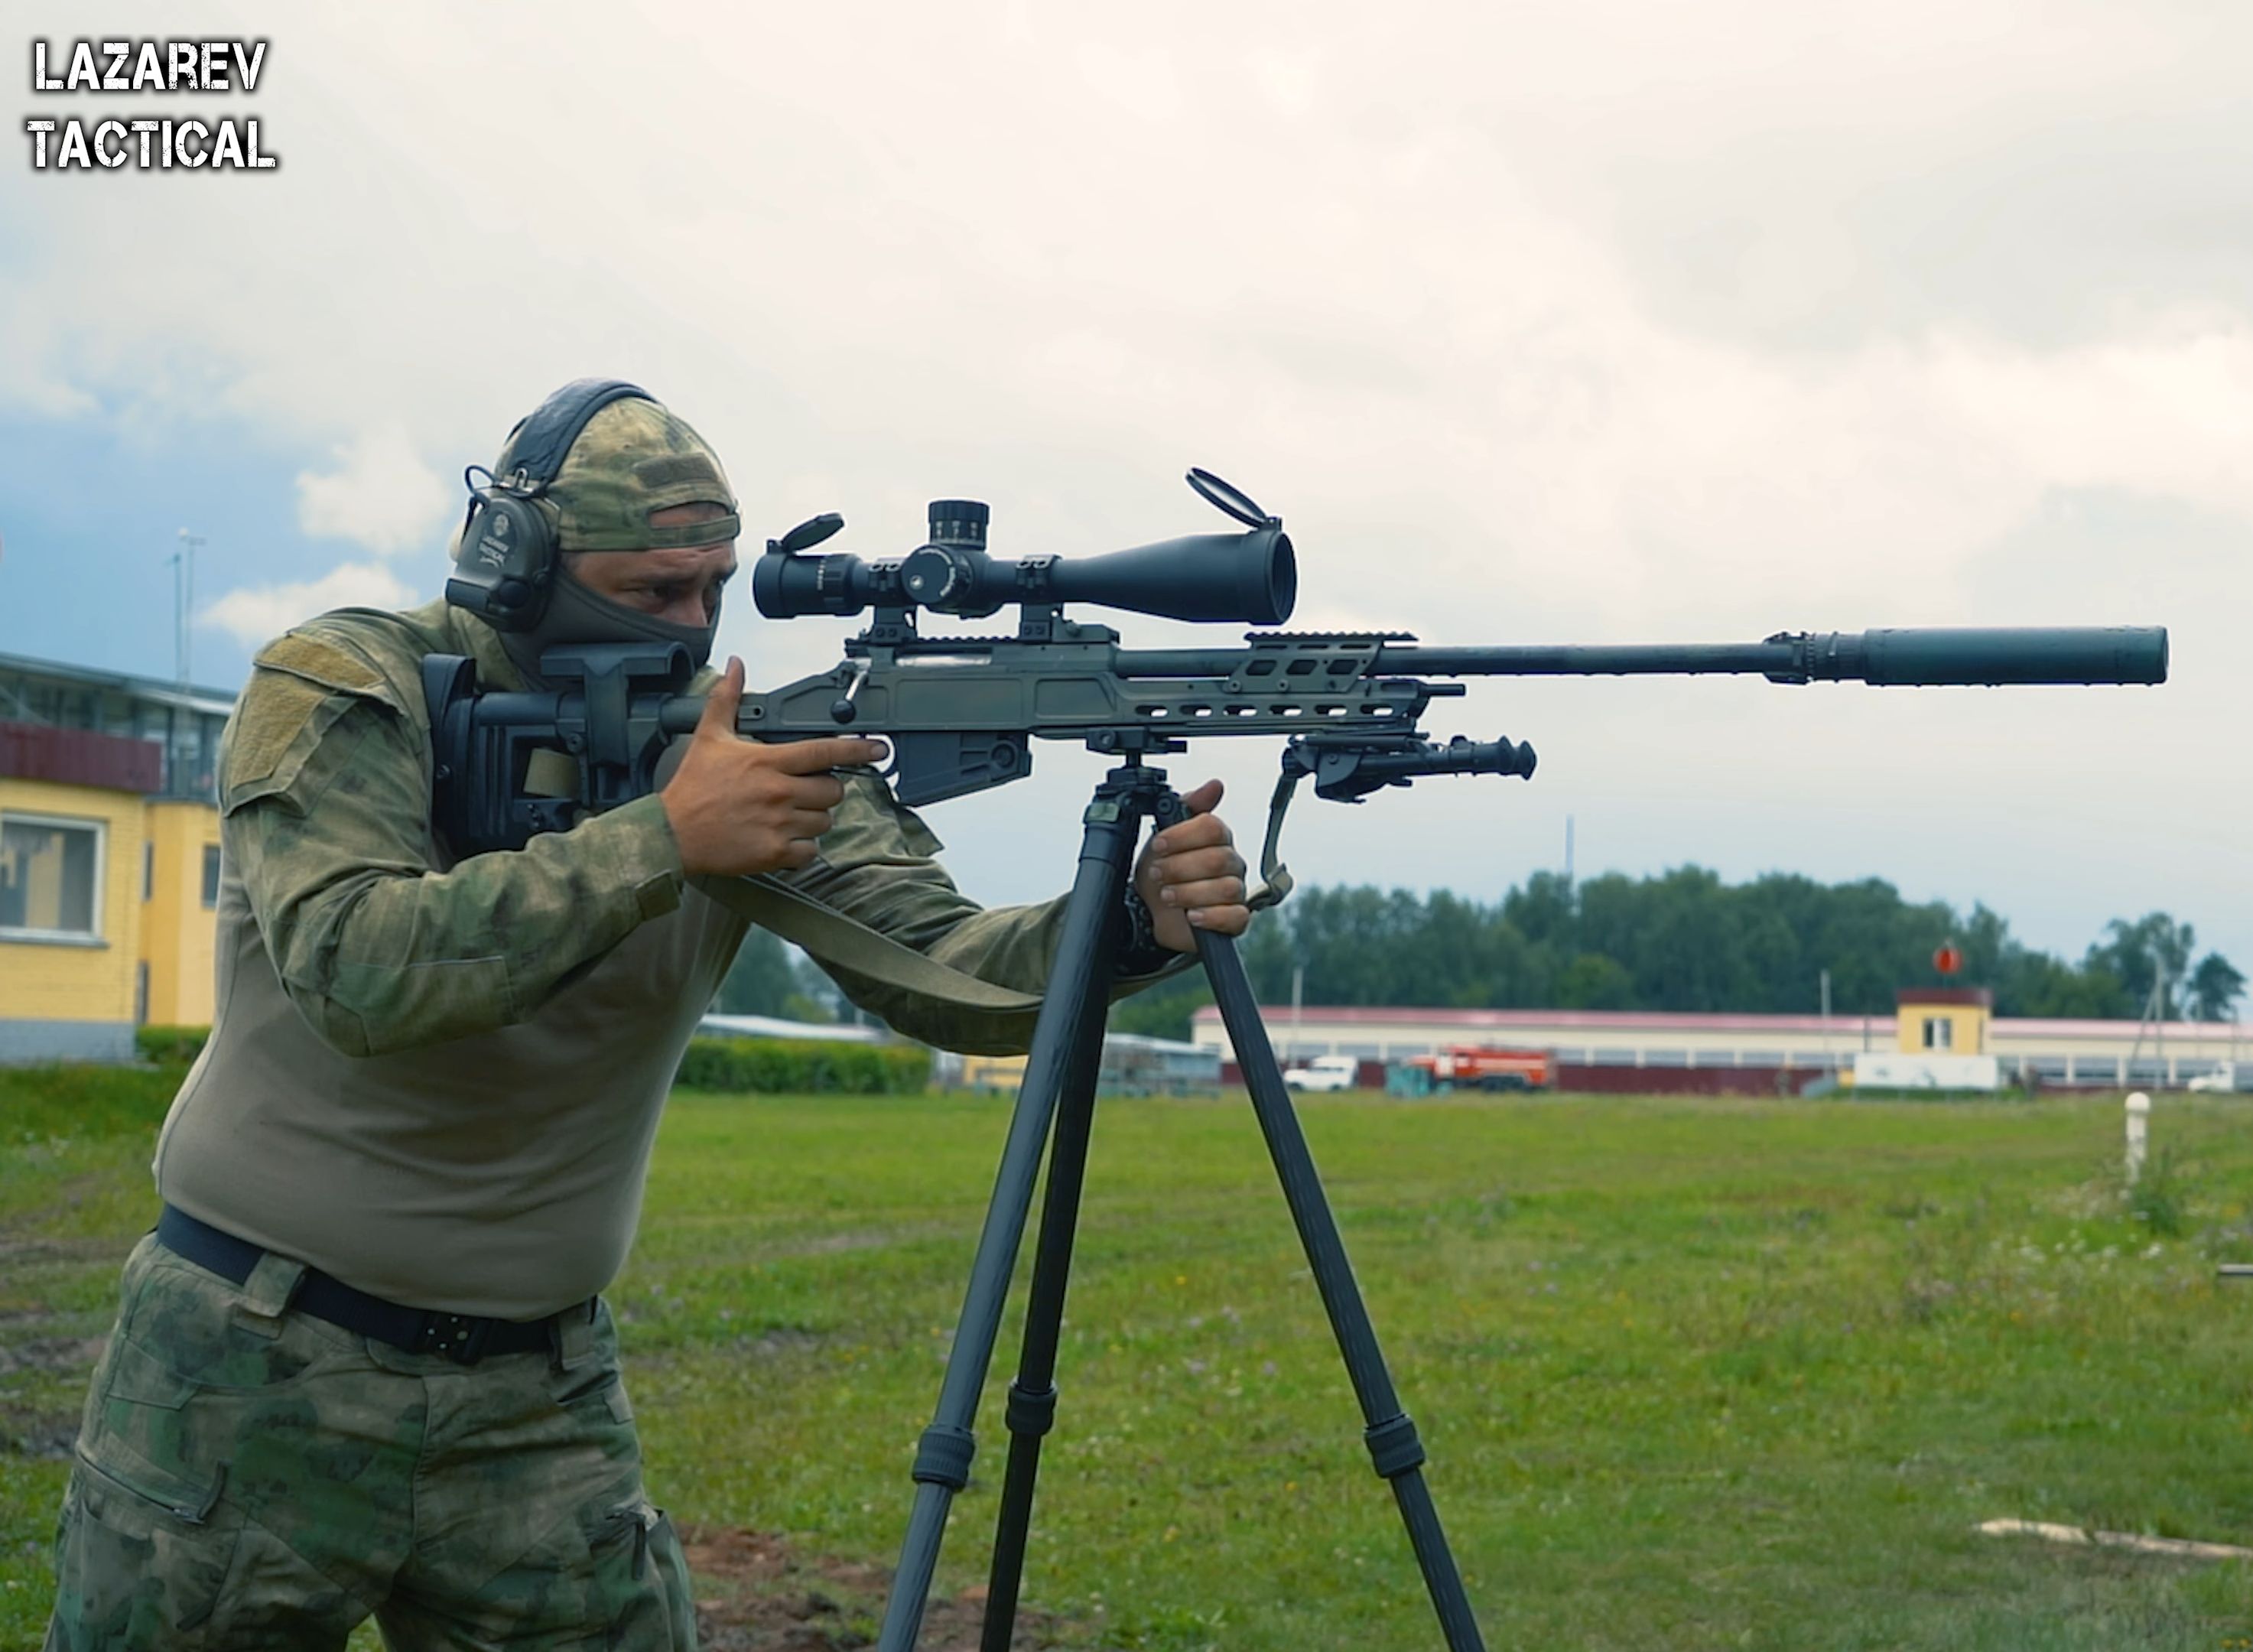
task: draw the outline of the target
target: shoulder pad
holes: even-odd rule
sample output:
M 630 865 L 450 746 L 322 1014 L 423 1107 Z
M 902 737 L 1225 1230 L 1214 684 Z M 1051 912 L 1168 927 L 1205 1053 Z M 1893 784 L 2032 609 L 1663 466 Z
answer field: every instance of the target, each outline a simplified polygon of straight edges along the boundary
M 255 657 L 254 667 L 281 672 L 326 688 L 392 701 L 395 694 L 385 676 L 366 658 L 335 641 L 312 631 L 295 631 L 273 642 Z
M 374 702 L 395 712 L 404 709 L 398 689 L 374 664 L 352 648 L 315 631 L 297 631 L 272 642 L 254 659 L 254 671 L 230 720 L 221 770 L 221 805 L 227 812 L 255 798 L 287 791 L 321 738 L 355 704 Z

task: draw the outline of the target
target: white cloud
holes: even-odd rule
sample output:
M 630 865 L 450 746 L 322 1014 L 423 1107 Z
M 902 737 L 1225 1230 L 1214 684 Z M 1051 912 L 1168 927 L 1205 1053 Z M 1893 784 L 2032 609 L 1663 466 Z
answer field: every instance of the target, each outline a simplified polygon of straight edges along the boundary
M 334 449 L 338 468 L 326 474 L 302 471 L 296 477 L 299 524 L 310 535 L 349 539 L 386 557 L 415 549 L 431 549 L 454 503 L 443 482 L 419 457 L 403 429 L 388 425 Z
M 362 606 L 397 610 L 422 599 L 384 565 L 354 562 L 338 567 L 319 578 L 309 582 L 237 589 L 198 610 L 196 624 L 228 632 L 247 647 L 257 647 L 306 619 L 339 607 Z

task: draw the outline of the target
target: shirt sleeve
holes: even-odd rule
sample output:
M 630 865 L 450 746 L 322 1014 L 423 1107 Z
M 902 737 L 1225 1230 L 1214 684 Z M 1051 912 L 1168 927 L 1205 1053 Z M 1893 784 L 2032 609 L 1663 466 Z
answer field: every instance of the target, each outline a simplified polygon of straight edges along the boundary
M 442 870 L 429 825 L 430 788 L 425 735 L 395 705 L 276 670 L 256 670 L 231 725 L 222 770 L 222 846 L 289 997 L 324 1040 L 347 1056 L 366 1056 L 438 1042 L 524 1021 L 570 978 L 645 921 L 678 907 L 684 881 L 677 845 L 659 798 L 645 797 L 563 833 L 538 835 L 526 849 L 483 854 Z
M 844 913 L 938 961 L 997 986 L 1036 994 L 1044 992 L 1054 965 L 1068 896 L 1033 904 L 984 908 L 959 890 L 935 858 L 940 842 L 913 811 L 898 803 L 882 780 L 873 773 L 855 771 L 844 776 L 846 792 L 816 861 L 805 869 L 777 875 Z M 817 959 L 852 1000 L 907 1035 L 950 1049 L 984 1054 L 1022 1053 L 1029 1045 L 1032 1017 L 994 1015 L 889 986 Z M 1195 961 L 1186 953 L 1163 970 L 1112 981 L 1112 996 L 1124 996 L 1170 976 Z

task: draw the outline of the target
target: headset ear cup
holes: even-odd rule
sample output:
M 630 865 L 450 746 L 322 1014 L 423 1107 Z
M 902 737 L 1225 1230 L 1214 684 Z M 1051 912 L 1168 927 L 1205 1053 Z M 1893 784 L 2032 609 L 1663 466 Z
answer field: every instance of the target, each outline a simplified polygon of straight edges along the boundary
M 447 582 L 447 601 L 474 613 L 500 631 L 526 631 L 537 624 L 545 609 L 556 561 L 552 525 L 534 501 L 489 489 L 474 490 L 470 512 L 460 534 L 456 554 L 457 574 Z
M 522 631 L 537 625 L 546 608 L 560 561 L 558 520 L 539 504 L 539 496 L 555 479 L 564 457 L 596 412 L 621 399 L 652 400 L 646 392 L 625 381 L 584 379 L 563 386 L 513 429 L 499 465 L 508 474 L 506 484 L 495 484 L 492 472 L 473 464 L 464 474 L 471 495 L 467 516 L 452 547 L 457 573 L 446 582 L 446 600 L 502 631 Z M 490 485 L 480 487 L 471 478 L 484 475 Z

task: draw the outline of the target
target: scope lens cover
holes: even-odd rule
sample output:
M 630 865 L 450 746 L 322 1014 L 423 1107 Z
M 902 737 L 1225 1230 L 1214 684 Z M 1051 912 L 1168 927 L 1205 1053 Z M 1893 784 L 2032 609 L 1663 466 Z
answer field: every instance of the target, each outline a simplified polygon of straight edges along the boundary
M 1200 467 L 1191 467 L 1185 477 L 1192 489 L 1208 502 L 1247 526 L 1257 528 L 1266 525 L 1270 519 L 1267 514 L 1245 493 L 1223 479 Z

